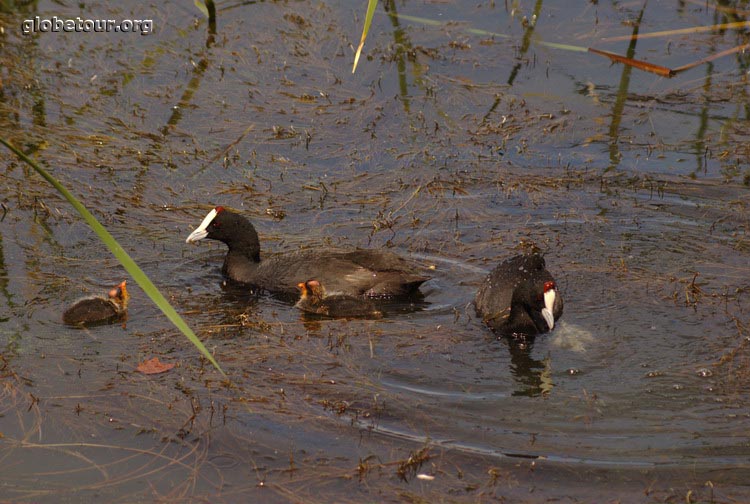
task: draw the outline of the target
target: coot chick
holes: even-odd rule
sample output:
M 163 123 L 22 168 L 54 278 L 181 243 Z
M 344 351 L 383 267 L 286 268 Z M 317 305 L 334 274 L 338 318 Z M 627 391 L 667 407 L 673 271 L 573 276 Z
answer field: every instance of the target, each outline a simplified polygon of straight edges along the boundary
M 422 273 L 415 265 L 391 252 L 367 249 L 342 250 L 338 249 L 311 249 L 281 254 L 261 260 L 259 238 L 254 226 L 243 216 L 219 206 L 210 211 L 201 223 L 186 239 L 187 244 L 207 238 L 217 240 L 226 244 L 229 249 L 222 268 L 223 273 L 234 281 L 251 285 L 292 298 L 297 296 L 298 284 L 315 278 L 332 292 L 353 296 L 385 298 L 407 296 L 417 292 L 420 285 L 430 278 Z
M 338 293 L 328 294 L 324 286 L 317 280 L 310 280 L 298 284 L 301 295 L 295 306 L 305 312 L 333 318 L 382 318 L 382 312 L 378 310 L 372 302 L 365 298 Z
M 83 326 L 101 323 L 110 323 L 120 319 L 127 313 L 127 307 L 129 296 L 126 287 L 126 281 L 123 281 L 116 287 L 110 290 L 107 298 L 100 296 L 87 297 L 79 300 L 66 310 L 63 314 L 63 319 L 64 323 L 71 325 Z
M 501 335 L 522 337 L 545 333 L 553 329 L 563 310 L 563 299 L 557 291 L 554 279 L 545 268 L 544 258 L 538 252 L 514 257 L 498 265 L 485 279 L 476 296 L 475 303 L 476 312 L 493 331 Z

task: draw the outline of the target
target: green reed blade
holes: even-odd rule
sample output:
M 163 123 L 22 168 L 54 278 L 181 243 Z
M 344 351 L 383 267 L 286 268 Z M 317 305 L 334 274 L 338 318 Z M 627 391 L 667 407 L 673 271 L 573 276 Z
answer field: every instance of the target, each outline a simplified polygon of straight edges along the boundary
M 0 137 L 0 142 L 13 152 L 22 160 L 33 168 L 62 194 L 79 213 L 107 247 L 120 262 L 131 276 L 168 318 L 224 376 L 226 376 L 219 365 L 203 344 L 143 271 L 140 268 L 114 238 L 84 206 L 76 197 L 72 194 L 56 179 L 34 161 L 4 138 Z

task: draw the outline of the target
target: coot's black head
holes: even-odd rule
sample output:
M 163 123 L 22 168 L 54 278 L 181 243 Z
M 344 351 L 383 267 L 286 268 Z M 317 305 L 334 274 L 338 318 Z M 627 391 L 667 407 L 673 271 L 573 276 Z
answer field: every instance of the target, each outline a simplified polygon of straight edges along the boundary
M 186 242 L 191 243 L 199 241 L 205 238 L 217 240 L 227 244 L 231 253 L 241 254 L 256 262 L 260 262 L 260 246 L 257 233 L 253 225 L 244 217 L 228 210 L 221 206 L 218 206 L 209 212 L 198 227 L 187 237 Z
M 562 310 L 562 298 L 558 294 L 554 280 L 546 280 L 534 274 L 531 278 L 522 281 L 514 291 L 512 305 L 512 310 L 521 310 L 523 313 L 511 314 L 511 317 L 531 320 L 538 333 L 546 333 L 554 328 L 556 318 L 560 317 Z

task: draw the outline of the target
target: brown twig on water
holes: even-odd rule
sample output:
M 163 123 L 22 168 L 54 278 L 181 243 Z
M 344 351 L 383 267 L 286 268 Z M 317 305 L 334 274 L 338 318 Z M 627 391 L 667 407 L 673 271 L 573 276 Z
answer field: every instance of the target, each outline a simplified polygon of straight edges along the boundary
M 610 58 L 613 62 L 617 62 L 625 64 L 641 70 L 653 73 L 661 76 L 670 78 L 682 72 L 693 68 L 700 65 L 731 54 L 744 51 L 750 48 L 750 44 L 744 44 L 720 52 L 686 65 L 674 69 L 627 57 L 614 53 L 593 48 L 588 48 L 589 52 Z
M 653 73 L 665 77 L 670 77 L 674 76 L 674 71 L 666 67 L 627 57 L 613 53 L 589 47 L 588 51 L 592 53 L 608 57 L 614 62 L 622 63 L 638 69 Z

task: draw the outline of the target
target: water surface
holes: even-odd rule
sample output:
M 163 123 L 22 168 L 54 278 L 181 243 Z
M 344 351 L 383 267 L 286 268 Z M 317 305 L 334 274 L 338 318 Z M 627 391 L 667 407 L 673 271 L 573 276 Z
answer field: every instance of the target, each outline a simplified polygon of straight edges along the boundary
M 734 21 L 745 13 L 709 4 L 534 3 L 387 3 L 391 18 L 380 4 L 358 71 L 350 67 L 364 11 L 345 2 L 221 2 L 215 36 L 209 38 L 206 21 L 192 4 L 168 2 L 156 7 L 138 3 L 67 5 L 41 1 L 1 12 L 0 123 L 3 136 L 30 151 L 93 211 L 169 298 L 229 374 L 231 385 L 210 367 L 134 285 L 128 324 L 81 330 L 61 325 L 62 309 L 82 295 L 104 292 L 126 275 L 73 210 L 34 173 L 7 154 L 3 155 L 3 215 L 0 230 L 0 436 L 1 498 L 24 502 L 168 500 L 173 501 L 441 501 L 588 502 L 741 501 L 749 498 L 748 403 L 748 266 L 747 55 L 730 55 L 668 79 L 627 68 L 586 52 L 553 48 L 543 41 L 627 54 L 629 42 L 604 38 L 652 32 Z M 185 245 L 185 237 L 217 203 L 243 212 L 257 225 L 266 254 L 313 246 L 386 247 L 435 267 L 420 307 L 392 306 L 380 321 L 309 321 L 285 302 L 222 285 L 220 244 Z M 522 351 L 495 337 L 474 317 L 470 302 L 483 274 L 530 243 L 542 249 L 565 298 L 565 314 L 554 332 Z M 744 27 L 715 33 L 675 34 L 638 40 L 633 57 L 675 68 L 744 42 Z M 36 16 L 154 18 L 153 35 L 49 33 L 23 37 L 21 20 Z M 167 374 L 144 377 L 134 368 L 153 355 L 179 365 Z

